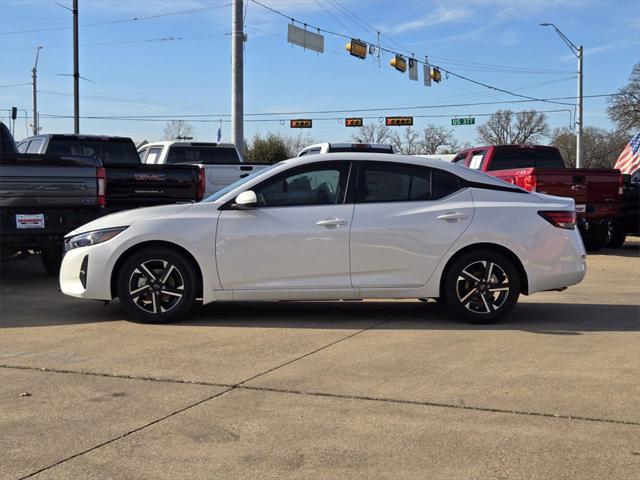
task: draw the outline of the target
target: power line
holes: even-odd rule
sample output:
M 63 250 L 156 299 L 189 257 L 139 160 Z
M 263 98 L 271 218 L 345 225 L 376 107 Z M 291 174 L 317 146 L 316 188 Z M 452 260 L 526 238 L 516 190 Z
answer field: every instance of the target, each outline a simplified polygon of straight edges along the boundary
M 230 6 L 230 3 L 225 3 L 214 6 L 178 11 L 162 14 L 135 17 L 124 19 L 101 22 L 91 23 L 80 25 L 80 27 L 88 27 L 99 26 L 148 20 L 186 14 L 196 13 Z M 61 26 L 59 27 L 52 27 L 40 29 L 25 30 L 5 32 L 0 32 L 0 35 L 7 35 L 42 32 L 72 29 L 72 26 Z
M 572 104 L 547 100 L 533 97 L 527 95 L 515 93 L 505 89 L 488 84 L 454 72 L 441 66 L 428 63 L 432 66 L 441 70 L 448 76 L 452 76 L 488 89 L 525 99 L 548 103 L 573 106 Z M 288 19 L 293 23 L 297 22 L 320 32 L 346 39 L 351 39 L 351 37 L 342 33 L 336 32 L 322 28 L 312 24 L 298 20 L 278 10 L 264 4 L 256 0 L 249 0 L 254 3 L 276 14 Z M 379 50 L 395 55 L 399 55 L 397 51 L 378 45 Z M 412 57 L 412 60 L 426 65 L 428 62 Z M 377 45 L 373 42 L 366 42 L 370 44 Z
M 0 85 L 0 88 L 4 88 L 17 86 L 21 86 L 32 85 L 32 83 L 28 83 L 24 82 L 26 83 L 18 83 L 10 84 Z
M 108 42 L 82 43 L 78 45 L 84 47 L 89 46 L 119 45 L 130 44 L 140 44 L 156 42 L 162 42 L 179 41 L 198 38 L 222 36 L 229 36 L 229 33 L 214 33 L 210 34 L 206 34 L 185 36 L 170 36 L 155 38 L 135 40 L 116 41 Z M 21 50 L 33 50 L 38 47 L 26 47 L 4 48 L 0 49 L 0 51 Z M 43 47 L 47 49 L 60 48 L 67 48 L 73 46 L 70 44 L 65 45 L 52 45 L 54 46 L 43 45 Z
M 267 112 L 245 113 L 245 116 L 265 116 L 288 115 L 317 114 L 357 113 L 362 112 L 388 112 L 444 108 L 479 106 L 493 105 L 509 103 L 523 103 L 530 102 L 530 100 L 506 100 L 502 101 L 466 103 L 432 105 L 412 106 L 399 108 L 395 106 L 394 107 L 374 108 L 357 108 L 329 110 L 301 111 L 273 112 Z M 180 119 L 196 119 L 209 117 L 218 119 L 224 117 L 230 117 L 229 113 L 214 113 L 212 114 L 174 114 L 152 115 L 125 115 L 84 117 L 87 118 L 95 118 L 112 120 L 153 119 L 179 118 Z M 600 98 L 621 95 L 617 93 L 612 94 L 600 94 L 583 96 L 585 98 Z M 575 99 L 578 97 L 557 97 L 547 100 L 566 100 Z M 50 117 L 51 114 L 40 113 L 41 117 Z M 443 116 L 460 116 L 460 114 L 447 114 Z M 419 117 L 419 115 L 413 115 Z
M 186 120 L 186 116 L 172 116 L 168 115 L 161 118 L 135 117 L 118 118 L 109 116 L 81 116 L 86 120 L 106 120 L 129 121 L 152 122 L 163 122 L 175 120 Z M 485 117 L 493 115 L 496 112 L 486 113 L 445 114 L 413 115 L 414 118 L 446 118 L 469 117 Z M 290 118 L 260 118 L 258 119 L 247 119 L 246 122 L 278 122 L 284 125 Z M 189 118 L 188 121 L 195 123 L 216 123 L 221 122 L 226 123 L 230 123 L 231 119 L 222 119 L 218 118 L 212 119 L 193 119 Z M 59 119 L 64 119 L 73 118 L 73 115 L 47 114 L 41 114 L 42 118 Z M 339 121 L 345 119 L 342 117 L 312 117 L 311 119 L 315 121 Z M 540 113 L 558 113 L 565 112 L 571 114 L 571 109 L 555 109 L 553 110 L 536 110 Z M 383 117 L 377 115 L 369 116 L 362 116 L 363 119 L 382 119 Z M 516 114 L 522 112 L 515 112 Z

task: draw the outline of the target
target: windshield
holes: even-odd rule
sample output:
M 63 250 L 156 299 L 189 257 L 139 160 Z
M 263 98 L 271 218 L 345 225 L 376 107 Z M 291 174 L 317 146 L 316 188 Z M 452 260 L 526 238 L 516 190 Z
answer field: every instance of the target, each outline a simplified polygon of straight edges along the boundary
M 246 177 L 242 178 L 231 184 L 219 190 L 210 196 L 202 200 L 201 202 L 214 202 L 216 201 L 231 191 L 239 187 L 245 183 L 271 170 L 275 167 L 281 164 L 283 162 L 280 162 L 269 166 L 263 169 L 256 171 L 252 173 Z

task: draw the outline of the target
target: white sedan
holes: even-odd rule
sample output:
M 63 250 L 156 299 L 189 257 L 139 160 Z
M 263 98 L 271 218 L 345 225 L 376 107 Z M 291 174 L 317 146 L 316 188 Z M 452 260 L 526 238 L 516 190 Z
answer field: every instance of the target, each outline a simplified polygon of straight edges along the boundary
M 586 273 L 585 251 L 575 224 L 574 200 L 532 193 L 476 171 L 440 161 L 410 156 L 356 153 L 305 156 L 281 162 L 231 185 L 199 203 L 144 208 L 107 215 L 68 234 L 60 276 L 61 291 L 70 296 L 108 301 L 117 297 L 129 317 L 148 322 L 169 322 L 184 316 L 196 302 L 255 300 L 324 300 L 386 298 L 438 298 L 456 315 L 473 323 L 491 323 L 514 308 L 520 294 L 562 289 L 580 282 Z

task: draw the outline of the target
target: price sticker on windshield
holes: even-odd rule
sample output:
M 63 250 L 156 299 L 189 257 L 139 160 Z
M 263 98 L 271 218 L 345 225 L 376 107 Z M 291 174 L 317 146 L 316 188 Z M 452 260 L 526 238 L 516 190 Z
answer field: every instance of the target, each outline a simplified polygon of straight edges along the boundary
M 45 221 L 44 214 L 16 214 L 16 225 L 17 229 L 43 229 L 45 226 Z

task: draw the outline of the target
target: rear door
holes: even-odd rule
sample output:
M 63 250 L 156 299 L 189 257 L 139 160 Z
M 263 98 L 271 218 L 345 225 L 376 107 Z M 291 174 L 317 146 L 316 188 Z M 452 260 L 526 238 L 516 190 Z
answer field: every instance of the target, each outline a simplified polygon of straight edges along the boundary
M 443 170 L 416 165 L 391 162 L 359 162 L 355 209 L 351 229 L 350 251 L 351 263 L 351 279 L 353 287 L 417 287 L 425 284 L 444 254 L 471 223 L 473 212 L 473 205 L 470 190 L 463 188 L 459 178 Z

